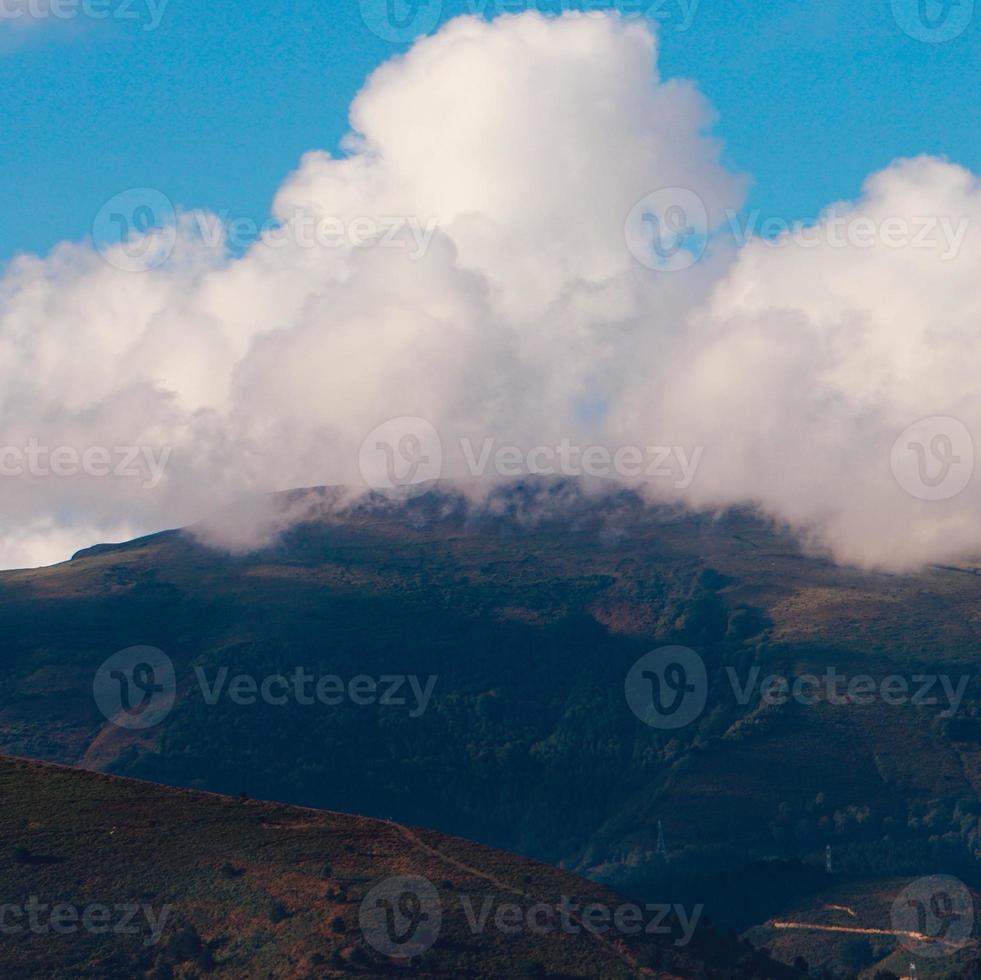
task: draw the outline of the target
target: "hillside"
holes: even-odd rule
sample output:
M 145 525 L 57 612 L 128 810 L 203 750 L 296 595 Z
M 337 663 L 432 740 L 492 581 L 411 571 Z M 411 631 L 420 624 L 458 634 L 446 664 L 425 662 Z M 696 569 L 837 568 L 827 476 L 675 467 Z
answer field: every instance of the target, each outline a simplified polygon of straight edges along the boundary
M 731 976 L 793 977 L 750 950 L 686 925 L 690 917 L 664 916 L 658 936 L 584 927 L 590 905 L 611 910 L 613 924 L 626 899 L 560 870 L 454 838 L 385 821 L 174 789 L 22 760 L 0 758 L 0 890 L 6 908 L 0 947 L 0 975 L 22 978 L 243 977 L 412 976 L 435 977 L 686 977 L 732 969 Z M 411 886 L 420 906 L 394 947 L 376 910 L 412 913 L 411 901 L 396 897 Z M 644 911 L 645 925 L 656 913 Z M 565 900 L 568 918 L 559 918 Z
M 379 500 L 343 513 L 323 511 L 262 552 L 236 557 L 208 550 L 185 532 L 167 532 L 124 545 L 98 547 L 52 569 L 0 573 L 0 751 L 177 785 L 363 814 L 425 826 L 554 863 L 636 896 L 706 903 L 712 918 L 739 932 L 769 921 L 790 904 L 852 877 L 874 880 L 947 872 L 977 886 L 981 851 L 981 705 L 976 674 L 981 578 L 973 565 L 899 576 L 838 567 L 748 514 L 713 518 L 646 509 L 629 494 L 589 501 L 561 484 L 510 487 L 478 515 L 451 496 L 433 493 L 399 508 Z M 642 654 L 669 643 L 694 649 L 707 667 L 705 708 L 683 728 L 666 731 L 642 722 L 624 699 L 625 679 Z M 155 726 L 135 730 L 114 725 L 93 698 L 93 679 L 110 654 L 135 646 L 157 647 L 174 666 L 174 704 Z M 415 678 L 401 687 L 402 703 L 300 704 L 295 697 L 239 705 L 227 694 L 233 678 L 290 675 L 297 667 L 317 676 Z M 902 679 L 909 696 L 767 703 L 757 684 L 741 701 L 738 686 L 773 673 L 793 679 L 830 669 L 845 678 Z M 826 846 L 834 848 L 834 874 L 823 871 Z M 784 862 L 779 882 L 770 880 L 774 858 Z
M 856 877 L 836 884 L 798 903 L 790 903 L 778 916 L 746 932 L 747 938 L 771 951 L 776 958 L 791 960 L 800 955 L 814 968 L 827 968 L 868 978 L 885 969 L 899 976 L 906 975 L 910 963 L 914 963 L 919 980 L 979 975 L 979 942 L 973 934 L 973 909 L 979 908 L 979 894 L 937 878 L 910 883 L 908 878 L 865 879 Z M 934 942 L 903 934 L 913 921 L 902 921 L 896 912 L 897 901 L 905 905 L 904 897 L 930 892 L 935 886 L 938 895 L 953 895 L 950 912 L 964 916 L 962 920 L 951 918 L 952 926 Z

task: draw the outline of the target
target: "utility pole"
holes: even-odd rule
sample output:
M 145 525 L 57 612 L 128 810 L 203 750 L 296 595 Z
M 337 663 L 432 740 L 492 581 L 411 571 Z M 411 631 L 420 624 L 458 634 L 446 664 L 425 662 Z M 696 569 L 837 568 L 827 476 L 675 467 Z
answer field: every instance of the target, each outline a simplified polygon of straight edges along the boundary
M 668 858 L 668 854 L 661 820 L 658 818 L 658 832 L 655 853 L 663 857 L 667 862 Z

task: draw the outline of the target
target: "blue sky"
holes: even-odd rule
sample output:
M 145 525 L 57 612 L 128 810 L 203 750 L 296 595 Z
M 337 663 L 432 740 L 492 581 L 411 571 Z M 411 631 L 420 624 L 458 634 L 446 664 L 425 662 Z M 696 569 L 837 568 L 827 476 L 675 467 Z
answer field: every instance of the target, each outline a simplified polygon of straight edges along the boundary
M 307 149 L 335 149 L 347 128 L 347 106 L 371 69 L 406 48 L 378 37 L 365 23 L 380 12 L 374 0 L 334 0 L 328 3 L 206 4 L 169 0 L 155 29 L 147 0 L 101 0 L 115 15 L 103 21 L 85 17 L 50 20 L 24 31 L 0 20 L 0 167 L 0 262 L 19 251 L 45 252 L 59 240 L 84 238 L 103 202 L 131 186 L 156 187 L 178 204 L 264 219 L 275 190 Z M 809 218 L 830 201 L 856 195 L 865 176 L 899 156 L 932 152 L 981 172 L 981 129 L 977 126 L 976 99 L 981 87 L 981 13 L 967 0 L 947 12 L 930 0 L 925 11 L 958 35 L 935 44 L 909 36 L 900 23 L 916 29 L 917 0 L 882 0 L 867 5 L 826 0 L 703 0 L 652 0 L 647 11 L 660 21 L 662 75 L 695 79 L 719 112 L 718 134 L 725 141 L 728 166 L 752 175 L 754 184 L 748 207 L 781 219 Z M 515 10 L 520 0 L 445 0 L 440 19 L 471 11 Z M 423 24 L 433 20 L 436 0 L 416 11 Z M 683 31 L 683 2 L 692 23 Z M 538 10 L 558 5 L 538 0 Z

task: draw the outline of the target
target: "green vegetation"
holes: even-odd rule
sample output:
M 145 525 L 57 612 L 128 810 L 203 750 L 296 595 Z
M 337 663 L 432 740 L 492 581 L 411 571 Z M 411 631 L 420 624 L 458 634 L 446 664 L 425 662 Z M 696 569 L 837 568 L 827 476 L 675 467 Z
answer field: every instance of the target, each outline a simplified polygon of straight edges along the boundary
M 406 967 L 373 948 L 358 925 L 360 904 L 373 885 L 395 874 L 452 882 L 453 892 L 442 894 L 442 928 L 410 975 L 438 978 L 527 976 L 623 979 L 651 975 L 645 964 L 659 963 L 661 979 L 692 977 L 700 968 L 741 980 L 794 980 L 795 973 L 775 965 L 746 947 L 699 927 L 690 944 L 678 947 L 671 936 L 628 935 L 613 938 L 556 930 L 543 936 L 526 929 L 508 934 L 491 926 L 476 931 L 468 922 L 463 896 L 477 908 L 485 901 L 554 906 L 566 895 L 614 909 L 625 900 L 609 890 L 554 868 L 467 842 L 382 821 L 167 788 L 33 762 L 0 758 L 0 905 L 26 908 L 32 900 L 42 911 L 35 930 L 24 915 L 6 914 L 0 941 L 0 975 L 24 979 L 97 977 L 103 980 L 209 977 L 301 978 L 335 976 L 386 977 L 406 975 Z M 93 906 L 113 910 L 106 929 L 92 930 L 77 924 Z M 76 925 L 62 931 L 50 927 L 57 904 L 77 909 Z M 117 928 L 124 908 L 139 908 L 132 933 Z M 325 855 L 330 861 L 333 888 L 328 889 L 322 875 Z M 23 862 L 16 854 L 24 848 L 46 860 Z
M 711 519 L 646 511 L 627 495 L 601 504 L 543 498 L 550 490 L 511 490 L 501 520 L 469 518 L 453 501 L 431 494 L 396 512 L 383 507 L 305 524 L 262 553 L 236 558 L 211 552 L 179 532 L 96 550 L 57 568 L 0 574 L 0 751 L 95 768 L 179 786 L 397 819 L 560 864 L 643 900 L 703 902 L 720 925 L 742 932 L 828 886 L 822 871 L 826 845 L 834 847 L 834 880 L 872 881 L 944 871 L 977 887 L 981 852 L 981 698 L 974 670 L 980 577 L 970 569 L 934 569 L 918 576 L 889 576 L 835 567 L 745 515 Z M 439 676 L 431 704 L 419 718 L 395 706 L 204 703 L 192 672 L 291 673 L 298 665 L 315 674 Z M 844 676 L 937 673 L 971 677 L 963 703 L 953 718 L 938 704 L 761 704 L 758 691 L 741 704 L 727 675 L 820 673 L 831 667 Z M 138 643 L 160 647 L 174 660 L 179 681 L 176 706 L 158 729 L 130 733 L 107 724 L 90 695 L 94 670 L 112 652 Z M 624 703 L 623 679 L 640 654 L 668 642 L 689 645 L 705 659 L 710 686 L 705 712 L 687 728 L 665 732 L 643 725 Z M 668 860 L 655 852 L 659 820 L 667 838 Z

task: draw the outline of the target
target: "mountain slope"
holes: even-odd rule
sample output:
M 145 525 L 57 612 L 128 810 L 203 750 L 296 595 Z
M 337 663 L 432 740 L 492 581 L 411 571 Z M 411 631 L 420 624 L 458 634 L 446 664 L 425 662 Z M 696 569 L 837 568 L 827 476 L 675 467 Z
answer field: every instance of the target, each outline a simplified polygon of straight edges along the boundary
M 663 917 L 658 935 L 585 927 L 588 906 L 623 910 L 626 901 L 610 891 L 550 867 L 460 840 L 384 821 L 186 791 L 26 761 L 0 757 L 0 887 L 5 907 L 0 952 L 0 974 L 21 977 L 233 976 L 237 977 L 422 976 L 682 977 L 743 964 L 732 976 L 793 976 L 750 951 L 701 929 L 686 931 L 676 916 Z M 412 895 L 421 897 L 420 931 L 386 931 L 384 914 L 391 906 L 410 915 Z M 562 900 L 568 898 L 566 922 L 559 918 Z M 420 944 L 407 952 L 400 945 L 413 940 Z M 644 911 L 643 923 L 652 923 L 656 914 Z
M 627 494 L 592 501 L 559 486 L 528 485 L 509 489 L 477 514 L 451 496 L 434 493 L 400 507 L 375 501 L 344 513 L 324 512 L 287 533 L 278 545 L 240 558 L 213 552 L 180 531 L 93 550 L 60 567 L 0 574 L 0 750 L 173 784 L 394 818 L 564 865 L 642 898 L 670 894 L 687 902 L 706 902 L 713 917 L 740 931 L 778 914 L 783 893 L 749 876 L 737 902 L 719 877 L 777 856 L 796 868 L 788 893 L 821 889 L 825 846 L 835 848 L 835 874 L 891 877 L 944 871 L 974 880 L 981 851 L 981 715 L 976 670 L 981 581 L 972 565 L 893 576 L 836 567 L 746 514 L 715 519 L 651 510 Z M 635 717 L 624 696 L 625 677 L 646 651 L 673 642 L 692 648 L 707 665 L 706 708 L 684 728 L 660 731 Z M 141 643 L 161 649 L 175 666 L 174 708 L 155 727 L 133 731 L 112 724 L 93 699 L 93 677 L 110 654 Z M 404 705 L 268 703 L 238 704 L 227 696 L 232 677 L 289 674 L 299 666 L 314 676 L 402 676 L 437 680 L 426 705 L 404 685 Z M 885 700 L 766 703 L 758 684 L 770 672 L 793 678 L 834 668 L 843 677 L 903 678 L 915 693 L 920 675 L 944 678 L 962 695 L 954 710 L 934 683 L 934 704 Z M 729 673 L 741 684 L 758 681 L 742 701 Z M 213 704 L 207 695 L 225 670 L 224 687 Z M 663 826 L 668 860 L 658 853 L 658 826 Z

